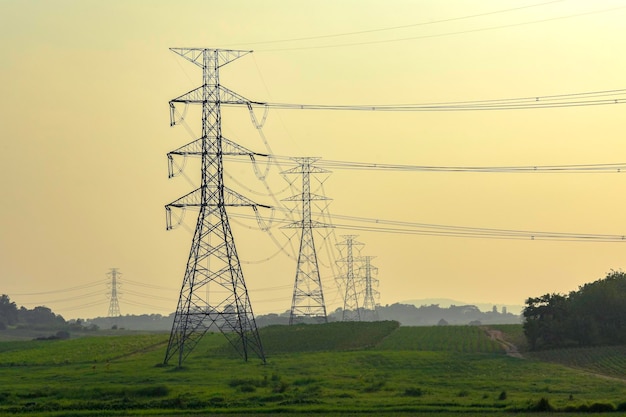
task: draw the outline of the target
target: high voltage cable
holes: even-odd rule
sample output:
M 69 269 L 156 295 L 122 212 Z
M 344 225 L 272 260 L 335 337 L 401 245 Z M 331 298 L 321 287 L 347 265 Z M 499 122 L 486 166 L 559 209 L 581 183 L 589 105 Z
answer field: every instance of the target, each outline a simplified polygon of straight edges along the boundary
M 311 46 L 291 47 L 268 49 L 261 49 L 256 51 L 263 52 L 270 52 L 289 51 L 319 49 L 347 47 L 380 44 L 404 41 L 442 37 L 489 31 L 529 25 L 584 16 L 610 12 L 626 8 L 626 6 L 620 6 L 611 8 L 578 13 L 535 20 L 494 26 L 463 30 L 452 32 L 447 32 L 436 34 L 411 36 L 407 37 L 378 40 L 354 42 L 350 43 Z
M 593 173 L 597 172 L 610 173 L 620 173 L 626 170 L 626 163 L 571 164 L 559 165 L 536 165 L 514 166 L 440 166 L 372 163 L 348 161 L 330 160 L 319 159 L 315 164 L 321 167 L 336 170 L 360 170 L 383 171 L 416 172 L 465 172 L 488 173 Z M 283 159 L 285 164 L 297 165 L 291 157 L 285 156 L 269 155 L 268 158 L 279 159 Z M 226 157 L 224 159 L 234 162 L 249 163 L 249 160 Z
M 417 23 L 388 27 L 349 32 L 294 38 L 263 41 L 248 42 L 226 45 L 224 46 L 241 45 L 255 45 L 281 43 L 320 39 L 349 36 L 402 29 L 421 26 L 431 25 L 475 18 L 521 10 L 536 7 L 543 6 L 564 1 L 565 0 L 553 0 L 545 2 L 517 7 L 470 15 Z
M 82 300 L 89 297 L 93 297 L 97 295 L 104 297 L 106 294 L 101 291 L 96 291 L 98 292 L 93 292 L 85 294 L 81 294 L 71 297 L 53 300 L 46 300 L 45 303 L 32 302 L 24 303 L 20 303 L 23 304 L 28 305 L 54 303 L 61 303 L 78 300 Z
M 626 242 L 626 235 L 598 235 L 566 233 L 558 233 L 554 234 L 546 232 L 528 233 L 515 232 L 508 234 L 498 231 L 479 231 L 475 232 L 469 231 L 452 231 L 407 229 L 395 228 L 387 228 L 336 224 L 336 228 L 342 228 L 348 230 L 378 232 L 394 234 L 405 234 L 431 236 L 466 238 L 494 239 L 513 240 L 537 240 L 564 241 L 611 242 Z
M 626 169 L 626 163 L 585 164 L 530 166 L 431 166 L 365 163 L 325 160 L 320 160 L 318 165 L 336 170 L 344 169 L 351 170 L 372 170 L 395 171 L 445 172 L 510 173 L 585 173 L 602 172 L 619 173 Z
M 344 223 L 334 223 L 333 225 L 336 229 L 340 229 L 397 234 L 405 234 L 452 237 L 494 239 L 536 240 L 606 242 L 626 242 L 626 235 L 555 232 L 486 228 L 447 225 L 409 222 L 341 215 L 334 214 L 334 218 L 350 222 L 371 223 L 375 224 L 374 226 Z M 252 216 L 243 214 L 232 214 L 232 216 L 247 218 L 252 218 Z
M 80 290 L 92 287 L 105 285 L 107 281 L 98 281 L 82 285 L 54 290 L 47 291 L 34 293 L 15 293 L 11 296 L 31 296 L 44 295 L 62 293 L 73 291 Z
M 255 101 L 248 101 L 253 105 L 263 106 L 267 108 L 302 110 L 369 111 L 389 112 L 468 111 L 508 110 L 594 106 L 626 103 L 626 89 L 609 90 L 553 95 L 469 101 L 438 102 L 407 104 L 379 104 L 357 105 L 331 104 L 319 104 L 275 103 Z
M 127 278 L 124 278 L 122 282 L 124 284 L 128 284 L 135 285 L 148 288 L 160 290 L 174 291 L 178 291 L 177 289 L 151 284 L 135 281 L 131 280 Z
M 626 235 L 552 232 L 521 230 L 487 228 L 421 223 L 365 218 L 350 216 L 335 215 L 334 217 L 342 220 L 355 221 L 367 223 L 375 223 L 377 226 L 361 226 L 341 225 L 335 224 L 335 227 L 342 227 L 359 230 L 377 231 L 390 233 L 411 234 L 421 234 L 460 237 L 489 238 L 497 238 L 543 240 L 581 240 L 586 241 L 613 242 L 617 241 L 626 242 Z M 378 227 L 379 225 L 387 225 L 395 227 Z

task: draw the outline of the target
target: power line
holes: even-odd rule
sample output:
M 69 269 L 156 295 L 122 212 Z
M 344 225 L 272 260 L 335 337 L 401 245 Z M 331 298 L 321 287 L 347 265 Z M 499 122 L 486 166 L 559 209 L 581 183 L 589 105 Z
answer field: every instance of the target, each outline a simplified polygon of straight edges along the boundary
M 626 89 L 609 90 L 541 96 L 534 96 L 514 98 L 485 100 L 402 104 L 372 104 L 362 105 L 328 104 L 282 103 L 275 103 L 255 101 L 248 101 L 248 103 L 268 108 L 298 110 L 319 110 L 397 112 L 415 112 L 444 111 L 515 110 L 545 108 L 554 108 L 594 106 L 626 103 Z M 240 101 L 224 104 L 241 105 Z
M 403 29 L 414 27 L 430 25 L 474 18 L 510 12 L 562 2 L 563 0 L 554 0 L 545 2 L 523 6 L 464 16 L 450 18 L 431 21 L 421 22 L 411 24 L 388 27 L 332 34 L 320 35 L 294 38 L 273 40 L 248 42 L 233 44 L 228 44 L 224 46 L 247 45 L 256 45 L 282 43 L 301 41 L 323 39 L 350 36 Z
M 320 159 L 316 164 L 321 167 L 336 170 L 392 171 L 405 172 L 463 172 L 486 173 L 617 173 L 626 172 L 626 162 L 585 164 L 541 165 L 495 166 L 451 166 L 417 165 L 361 162 Z M 292 157 L 275 155 L 268 155 L 268 158 L 284 160 L 284 164 L 289 164 Z M 250 161 L 240 159 L 224 157 L 230 162 L 250 163 Z
M 52 290 L 43 292 L 31 293 L 16 293 L 10 294 L 13 296 L 30 296 L 47 295 L 52 294 L 63 293 L 80 290 L 97 286 L 103 286 L 105 283 L 105 281 L 98 281 L 82 285 L 71 287 L 55 290 Z
M 553 232 L 472 227 L 398 221 L 334 215 L 339 219 L 364 223 L 373 223 L 377 226 L 364 226 L 344 224 L 335 224 L 335 227 L 356 230 L 372 231 L 401 234 L 413 234 L 439 236 L 478 238 L 518 239 L 531 240 L 568 240 L 604 242 L 626 242 L 626 235 Z M 389 227 L 380 227 L 386 225 Z
M 565 241 L 606 242 L 626 242 L 626 235 L 618 234 L 600 234 L 538 231 L 474 227 L 411 222 L 333 214 L 334 219 L 344 220 L 344 223 L 333 223 L 334 229 L 396 234 L 417 235 L 451 237 L 493 239 L 538 240 Z M 250 215 L 238 214 L 233 217 L 245 217 Z
M 318 165 L 337 170 L 345 169 L 350 170 L 398 171 L 437 172 L 464 172 L 487 173 L 596 173 L 600 172 L 605 173 L 620 173 L 626 169 L 626 163 L 583 164 L 557 165 L 515 166 L 433 166 L 366 163 L 339 161 L 326 160 L 320 162 Z
M 96 292 L 84 293 L 70 297 L 60 299 L 50 300 L 49 299 L 44 302 L 37 302 L 19 303 L 25 305 L 39 305 L 69 302 L 67 301 L 83 300 L 86 298 L 93 297 L 97 295 L 104 298 L 107 294 L 103 291 L 94 291 Z
M 408 37 L 387 39 L 383 40 L 364 41 L 348 43 L 338 44 L 296 47 L 292 47 L 269 49 L 261 49 L 256 51 L 261 52 L 272 52 L 319 49 L 348 47 L 388 43 L 422 39 L 434 38 L 489 31 L 529 25 L 590 15 L 610 12 L 626 8 L 625 5 L 616 7 L 573 14 L 522 22 L 516 23 L 472 29 L 428 35 L 421 35 Z

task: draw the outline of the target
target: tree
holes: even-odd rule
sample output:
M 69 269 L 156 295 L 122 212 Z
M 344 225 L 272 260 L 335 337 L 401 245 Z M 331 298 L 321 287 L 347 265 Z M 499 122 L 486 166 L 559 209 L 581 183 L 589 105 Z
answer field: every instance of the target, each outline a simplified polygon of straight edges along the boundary
M 65 321 L 62 316 L 53 313 L 50 308 L 43 306 L 38 306 L 30 310 L 26 309 L 25 307 L 21 307 L 19 311 L 19 321 L 31 326 L 42 327 L 52 327 L 65 324 Z
M 578 291 L 573 291 L 567 296 L 556 294 L 547 294 L 540 297 L 527 299 L 523 315 L 525 319 L 524 326 L 524 331 L 531 349 L 572 345 L 586 346 L 604 344 L 626 344 L 626 274 L 621 271 L 610 271 L 606 277 L 579 287 Z
M 566 323 L 570 306 L 566 297 L 560 294 L 546 294 L 540 297 L 527 299 L 523 314 L 525 321 L 523 327 L 526 336 L 531 349 L 535 349 L 540 346 L 553 347 L 563 345 L 568 337 Z
M 18 310 L 16 304 L 13 302 L 11 302 L 9 296 L 3 293 L 0 297 L 0 322 L 6 325 L 13 325 L 17 323 L 18 319 Z
M 611 271 L 605 278 L 581 286 L 578 291 L 570 294 L 573 306 L 573 316 L 579 324 L 577 338 L 585 341 L 585 344 L 603 344 L 626 343 L 626 274 L 621 271 Z

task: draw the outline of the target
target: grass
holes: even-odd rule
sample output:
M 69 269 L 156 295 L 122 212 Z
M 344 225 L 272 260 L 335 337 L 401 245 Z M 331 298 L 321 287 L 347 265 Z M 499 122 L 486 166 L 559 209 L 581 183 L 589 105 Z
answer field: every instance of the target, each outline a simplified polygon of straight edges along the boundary
M 323 326 L 309 325 L 305 324 L 290 326 L 270 326 L 261 329 L 261 336 L 265 350 L 268 354 L 293 352 L 338 351 L 370 348 L 376 346 L 383 339 L 396 331 L 400 323 L 393 321 L 382 321 L 380 322 L 354 322 L 347 326 L 341 322 L 329 323 Z
M 334 323 L 325 325 L 277 326 L 260 330 L 267 355 L 267 365 L 253 357 L 246 363 L 226 349 L 227 343 L 222 334 L 207 334 L 187 359 L 183 368 L 157 366 L 163 361 L 168 334 L 95 337 L 61 341 L 0 342 L 0 414 L 15 413 L 26 415 L 210 415 L 222 413 L 246 415 L 255 413 L 289 415 L 315 414 L 320 415 L 365 416 L 376 414 L 400 416 L 437 412 L 438 417 L 461 412 L 463 416 L 511 414 L 514 410 L 526 415 L 544 399 L 549 406 L 561 410 L 587 409 L 595 404 L 609 404 L 614 408 L 626 400 L 626 383 L 603 377 L 589 376 L 579 360 L 576 365 L 552 362 L 537 356 L 526 359 L 509 358 L 480 328 L 467 326 L 425 327 L 399 327 L 393 322 L 375 323 Z M 596 354 L 609 363 L 624 354 L 622 349 L 606 349 Z M 584 357 L 579 351 L 571 357 Z M 610 372 L 619 373 L 619 365 Z

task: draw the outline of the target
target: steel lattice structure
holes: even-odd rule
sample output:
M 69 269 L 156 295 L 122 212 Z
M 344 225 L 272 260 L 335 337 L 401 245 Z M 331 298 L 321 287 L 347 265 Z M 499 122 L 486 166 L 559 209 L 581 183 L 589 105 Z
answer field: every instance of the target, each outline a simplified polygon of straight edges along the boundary
M 370 264 L 374 256 L 366 256 L 362 258 L 364 263 L 362 267 L 364 271 L 365 287 L 365 294 L 363 304 L 363 311 L 362 315 L 364 321 L 377 321 L 379 318 L 378 312 L 376 308 L 376 299 L 379 295 L 379 292 L 373 287 L 378 285 L 378 280 L 373 276 L 378 272 L 378 268 Z
M 108 310 L 108 317 L 112 318 L 116 318 L 122 315 L 121 314 L 117 294 L 117 280 L 119 273 L 117 268 L 111 268 L 109 273 L 106 274 L 111 278 L 110 288 L 111 288 L 109 309 Z
M 172 153 L 197 155 L 201 157 L 201 187 L 165 206 L 170 229 L 171 208 L 197 207 L 199 212 L 167 349 L 164 361 L 165 365 L 176 354 L 179 367 L 209 328 L 217 328 L 247 362 L 250 352 L 254 353 L 265 363 L 265 358 L 228 217 L 226 206 L 248 206 L 256 209 L 256 204 L 243 196 L 225 187 L 223 179 L 223 153 L 245 154 L 244 149 L 222 137 L 220 104 L 248 104 L 247 100 L 220 85 L 219 68 L 252 51 L 243 51 L 197 48 L 170 48 L 174 52 L 203 69 L 203 82 L 202 86 L 170 101 L 171 125 L 177 124 L 174 118 L 176 103 L 202 104 L 202 137 Z
M 290 325 L 310 319 L 319 322 L 327 322 L 327 316 L 313 233 L 314 228 L 332 227 L 328 225 L 312 220 L 311 211 L 311 200 L 329 200 L 324 196 L 312 194 L 310 180 L 311 174 L 329 173 L 327 169 L 318 168 L 313 165 L 318 158 L 294 158 L 300 165 L 282 173 L 287 174 L 302 174 L 302 191 L 300 195 L 295 195 L 284 200 L 287 201 L 300 201 L 302 206 L 302 220 L 291 224 L 285 227 L 301 229 L 301 238 L 289 321 Z
M 355 278 L 354 267 L 355 258 L 353 251 L 354 247 L 363 245 L 364 244 L 353 240 L 357 235 L 343 235 L 344 242 L 337 244 L 346 247 L 346 251 L 345 257 L 337 261 L 345 264 L 345 274 L 343 277 L 345 287 L 344 300 L 344 304 L 342 314 L 342 321 L 360 321 L 361 317 L 359 307 L 357 286 Z

